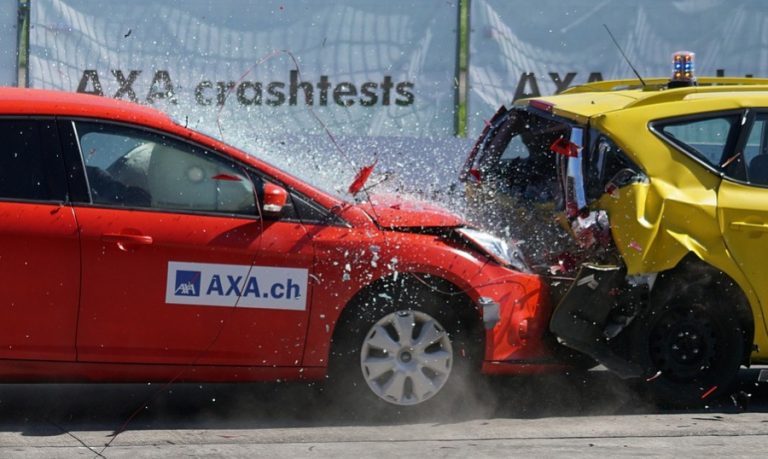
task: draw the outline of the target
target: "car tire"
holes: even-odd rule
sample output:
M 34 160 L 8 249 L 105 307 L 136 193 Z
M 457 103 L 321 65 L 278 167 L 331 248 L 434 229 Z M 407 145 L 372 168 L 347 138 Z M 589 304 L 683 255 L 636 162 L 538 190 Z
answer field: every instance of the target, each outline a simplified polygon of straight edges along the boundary
M 633 338 L 634 359 L 645 371 L 645 386 L 654 400 L 662 406 L 679 408 L 700 406 L 728 393 L 736 380 L 744 352 L 744 341 L 743 332 L 737 316 L 728 306 L 727 300 L 709 287 L 677 281 L 657 306 L 635 320 Z
M 427 406 L 448 404 L 460 394 L 467 395 L 467 384 L 479 376 L 479 352 L 481 340 L 467 327 L 472 321 L 462 321 L 460 312 L 455 309 L 455 298 L 412 283 L 403 282 L 394 289 L 387 289 L 374 294 L 343 316 L 337 326 L 329 368 L 329 376 L 326 386 L 329 393 L 351 411 L 388 413 L 419 410 Z

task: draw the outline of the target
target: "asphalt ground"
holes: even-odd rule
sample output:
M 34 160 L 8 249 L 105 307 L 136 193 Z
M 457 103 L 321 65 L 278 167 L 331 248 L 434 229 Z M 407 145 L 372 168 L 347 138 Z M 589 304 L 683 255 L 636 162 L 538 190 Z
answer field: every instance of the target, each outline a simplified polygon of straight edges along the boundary
M 460 402 L 422 412 L 376 412 L 329 402 L 313 387 L 300 383 L 239 384 L 176 384 L 166 387 L 156 384 L 10 384 L 0 386 L 0 457 L 305 457 L 458 457 L 631 456 L 700 457 L 704 455 L 763 458 L 768 439 L 768 382 L 758 382 L 759 368 L 742 371 L 734 395 L 693 410 L 667 410 L 653 404 L 633 387 L 604 370 L 578 374 L 493 379 L 479 396 L 468 396 Z

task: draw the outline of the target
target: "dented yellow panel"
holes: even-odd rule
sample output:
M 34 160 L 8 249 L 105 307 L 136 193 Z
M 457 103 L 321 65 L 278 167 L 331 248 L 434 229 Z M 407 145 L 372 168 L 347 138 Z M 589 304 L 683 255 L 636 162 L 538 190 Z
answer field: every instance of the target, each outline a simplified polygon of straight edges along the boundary
M 750 303 L 755 323 L 755 342 L 760 350 L 753 353 L 753 361 L 768 361 L 768 334 L 761 305 L 768 303 L 768 282 L 764 282 L 763 260 L 768 260 L 768 190 L 740 185 L 738 192 L 730 190 L 726 209 L 721 209 L 723 196 L 718 196 L 722 182 L 719 176 L 657 136 L 649 127 L 649 121 L 699 112 L 716 111 L 709 101 L 695 100 L 685 104 L 665 104 L 632 108 L 596 116 L 590 120 L 592 125 L 610 136 L 635 163 L 642 167 L 650 182 L 630 185 L 600 199 L 594 206 L 607 211 L 611 224 L 612 235 L 630 274 L 660 272 L 674 268 L 689 252 L 727 274 L 741 287 Z M 739 229 L 728 223 L 739 220 L 766 225 L 765 231 Z M 720 102 L 719 111 L 735 110 L 740 105 L 735 101 Z M 736 184 L 726 184 L 729 189 L 737 188 Z
M 750 300 L 755 304 L 765 305 L 768 300 L 768 226 L 768 189 L 737 183 L 724 179 L 719 190 L 719 204 L 718 209 L 720 226 L 727 248 L 750 283 Z M 760 355 L 768 354 L 768 343 L 763 341 L 758 344 L 761 350 Z M 761 307 L 754 308 L 756 317 L 763 316 Z

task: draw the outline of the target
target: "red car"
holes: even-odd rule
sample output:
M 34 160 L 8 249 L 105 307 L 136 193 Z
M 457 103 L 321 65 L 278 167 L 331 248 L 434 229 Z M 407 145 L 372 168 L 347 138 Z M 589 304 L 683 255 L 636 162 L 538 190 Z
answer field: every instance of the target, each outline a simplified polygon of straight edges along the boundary
M 329 369 L 332 388 L 345 393 L 357 391 L 373 402 L 415 406 L 448 389 L 463 367 L 494 374 L 539 371 L 557 363 L 544 336 L 550 312 L 542 282 L 519 262 L 513 246 L 471 227 L 446 211 L 425 204 L 380 197 L 356 204 L 321 190 L 226 144 L 181 126 L 156 110 L 101 97 L 49 91 L 2 88 L 0 94 L 0 273 L 4 282 L 0 306 L 0 378 L 4 381 L 199 381 L 324 380 Z

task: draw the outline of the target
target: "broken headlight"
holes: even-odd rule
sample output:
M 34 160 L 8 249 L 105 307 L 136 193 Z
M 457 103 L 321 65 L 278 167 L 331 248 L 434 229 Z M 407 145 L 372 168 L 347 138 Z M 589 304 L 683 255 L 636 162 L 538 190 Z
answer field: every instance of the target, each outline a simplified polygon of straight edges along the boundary
M 469 228 L 458 228 L 456 231 L 469 243 L 481 252 L 487 255 L 500 264 L 511 267 L 522 272 L 530 272 L 530 271 L 517 245 L 513 242 L 508 242 L 487 232 Z

